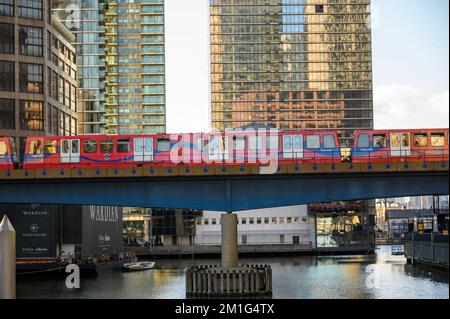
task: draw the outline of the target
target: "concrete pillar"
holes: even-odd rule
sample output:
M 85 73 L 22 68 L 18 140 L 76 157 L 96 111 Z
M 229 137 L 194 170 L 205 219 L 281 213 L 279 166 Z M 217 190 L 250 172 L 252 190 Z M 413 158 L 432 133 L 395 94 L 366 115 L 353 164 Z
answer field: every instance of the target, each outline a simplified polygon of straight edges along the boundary
M 197 272 L 195 269 L 192 273 L 192 291 L 193 293 L 197 293 Z
M 6 214 L 0 224 L 0 299 L 16 299 L 16 234 L 14 229 Z
M 222 219 L 221 228 L 222 252 L 222 267 L 229 268 L 233 268 L 238 266 L 238 255 L 237 250 L 238 246 L 237 227 L 237 214 L 222 214 L 221 219 Z

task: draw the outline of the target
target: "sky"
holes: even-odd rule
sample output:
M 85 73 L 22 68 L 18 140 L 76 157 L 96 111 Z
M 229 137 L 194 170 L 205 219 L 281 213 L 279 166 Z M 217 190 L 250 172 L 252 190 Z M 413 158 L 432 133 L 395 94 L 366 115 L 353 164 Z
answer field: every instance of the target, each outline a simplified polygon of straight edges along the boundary
M 374 115 L 375 129 L 406 128 L 449 128 L 449 0 L 372 0 L 373 69 L 374 103 Z M 166 0 L 166 32 L 167 132 L 204 132 L 209 131 L 210 76 L 209 71 L 209 15 L 208 0 Z

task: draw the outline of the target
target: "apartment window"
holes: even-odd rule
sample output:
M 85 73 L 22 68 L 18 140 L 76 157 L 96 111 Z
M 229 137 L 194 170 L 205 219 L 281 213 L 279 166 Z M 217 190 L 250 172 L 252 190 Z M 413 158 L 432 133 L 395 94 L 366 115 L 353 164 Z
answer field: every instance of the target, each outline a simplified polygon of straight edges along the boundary
M 42 28 L 32 27 L 28 26 L 24 26 L 20 25 L 19 28 L 19 40 L 20 54 L 24 55 L 33 56 L 43 56 L 43 33 Z
M 287 224 L 291 224 L 292 222 L 292 217 L 287 217 Z
M 198 218 L 197 217 L 196 222 L 197 225 L 201 225 L 202 223 L 202 218 Z
M 23 18 L 36 19 L 42 20 L 43 10 L 42 11 L 43 4 L 43 0 L 19 0 L 19 16 Z
M 279 217 L 279 222 L 280 224 L 284 224 L 284 217 Z
M 281 235 L 280 236 L 280 244 L 284 244 L 285 242 L 285 235 L 283 234 Z
M 21 129 L 25 130 L 29 130 L 44 131 L 44 120 L 43 103 L 39 101 L 28 101 L 20 100 L 20 109 Z
M 14 62 L 6 61 L 0 61 L 0 91 L 14 91 L 14 82 L 15 84 L 14 78 L 15 80 L 14 73 Z
M 10 99 L 0 99 L 0 129 L 15 129 L 15 107 L 14 100 Z
M 324 13 L 324 5 L 316 5 L 315 8 L 315 12 L 318 13 Z
M 249 224 L 254 224 L 254 218 L 249 218 Z
M 247 219 L 246 218 L 242 218 L 241 220 L 241 224 L 246 224 L 247 223 Z
M 269 224 L 269 217 L 265 217 L 264 220 L 264 224 Z
M 0 16 L 14 16 L 14 0 L 0 0 Z
M 51 91 L 50 95 L 53 99 L 58 100 L 58 75 L 55 71 L 51 71 Z
M 218 224 L 217 223 L 217 219 L 216 218 L 212 218 L 211 220 L 211 224 L 214 225 Z
M 272 220 L 272 224 L 276 224 L 277 222 L 277 218 L 276 217 L 272 217 L 271 220 Z
M 258 217 L 257 220 L 257 224 L 261 224 L 262 222 L 262 218 Z
M 204 220 L 204 225 L 209 225 L 209 220 L 210 219 L 206 218 Z
M 14 24 L 0 23 L 0 53 L 10 54 L 14 54 Z
M 43 68 L 41 64 L 36 64 L 20 63 L 20 71 L 19 69 L 20 77 L 20 84 L 19 82 L 21 92 L 32 93 L 43 93 Z

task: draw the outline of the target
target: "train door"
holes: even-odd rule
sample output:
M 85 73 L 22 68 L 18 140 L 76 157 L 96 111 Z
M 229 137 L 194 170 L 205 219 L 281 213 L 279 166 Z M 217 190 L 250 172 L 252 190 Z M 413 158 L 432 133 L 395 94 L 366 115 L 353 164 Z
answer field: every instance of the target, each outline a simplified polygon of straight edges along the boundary
M 64 139 L 62 140 L 61 141 L 61 163 L 79 163 L 80 161 L 80 140 L 78 139 Z
M 304 154 L 303 145 L 303 136 L 301 135 L 284 135 L 283 138 L 283 157 L 287 159 L 297 158 L 302 159 Z
M 208 150 L 209 159 L 215 161 L 227 160 L 229 158 L 229 154 L 228 137 L 225 137 L 212 135 L 209 137 Z
M 134 138 L 134 161 L 139 162 L 146 162 L 153 161 L 153 138 Z
M 411 154 L 411 145 L 410 134 L 408 133 L 401 133 L 395 132 L 397 133 L 391 133 L 390 136 L 390 142 L 391 156 L 394 157 L 410 156 Z

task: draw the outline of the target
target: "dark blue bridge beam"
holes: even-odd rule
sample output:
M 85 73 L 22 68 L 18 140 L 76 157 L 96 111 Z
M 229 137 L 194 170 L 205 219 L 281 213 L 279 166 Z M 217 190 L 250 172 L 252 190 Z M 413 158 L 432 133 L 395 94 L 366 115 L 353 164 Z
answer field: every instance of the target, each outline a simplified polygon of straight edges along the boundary
M 198 177 L 133 178 L 113 179 L 80 179 L 0 181 L 0 203 L 20 203 L 106 205 L 141 207 L 176 208 L 197 209 L 219 211 L 239 211 L 253 209 L 337 201 L 428 195 L 449 195 L 448 171 L 441 172 L 335 174 L 319 175 L 271 175 L 223 177 L 214 176 Z

